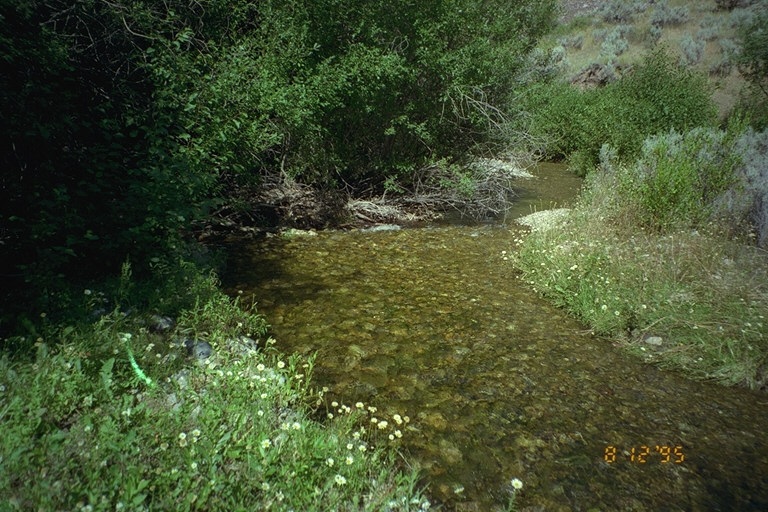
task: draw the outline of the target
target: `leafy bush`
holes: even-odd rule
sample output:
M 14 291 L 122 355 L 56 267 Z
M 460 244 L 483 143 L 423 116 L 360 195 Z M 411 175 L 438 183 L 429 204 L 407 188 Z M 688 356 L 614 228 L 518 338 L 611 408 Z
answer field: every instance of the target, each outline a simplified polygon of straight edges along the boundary
M 673 132 L 648 138 L 637 161 L 621 163 L 612 149 L 605 145 L 601 152 L 601 170 L 589 175 L 579 202 L 569 216 L 552 228 L 533 232 L 524 239 L 514 258 L 526 281 L 558 305 L 566 308 L 598 332 L 612 336 L 634 353 L 648 361 L 683 370 L 694 378 L 713 379 L 727 385 L 743 385 L 756 389 L 767 389 L 768 375 L 764 362 L 767 356 L 765 312 L 768 307 L 768 262 L 765 251 L 753 246 L 753 236 L 762 245 L 768 240 L 766 198 L 768 191 L 768 134 L 746 129 L 736 121 L 724 131 L 701 127 L 685 133 Z
M 482 139 L 491 110 L 511 89 L 510 73 L 522 64 L 521 56 L 533 47 L 537 35 L 550 26 L 555 2 L 538 3 L 524 2 L 511 9 L 507 3 L 466 0 L 451 4 L 436 2 L 374 4 L 360 0 L 340 2 L 310 2 L 301 6 L 262 1 L 257 9 L 263 13 L 258 31 L 249 30 L 237 42 L 202 60 L 194 55 L 185 58 L 196 74 L 178 74 L 171 98 L 182 98 L 186 90 L 198 95 L 194 105 L 178 104 L 175 109 L 189 109 L 190 140 L 217 142 L 221 130 L 234 124 L 223 113 L 226 104 L 242 112 L 252 167 L 268 172 L 283 170 L 301 182 L 326 186 L 340 179 L 352 184 L 368 180 L 381 182 L 392 173 L 408 173 L 433 158 L 457 155 Z M 227 136 L 226 148 L 239 147 L 243 128 Z M 199 100 L 213 97 L 219 104 L 207 106 Z M 220 154 L 215 147 L 203 148 L 204 154 Z
M 65 279 L 88 279 L 114 273 L 127 256 L 145 266 L 150 258 L 182 248 L 182 234 L 214 204 L 212 189 L 215 168 L 194 168 L 188 156 L 180 154 L 173 132 L 175 118 L 161 105 L 153 104 L 151 76 L 146 67 L 152 40 L 156 53 L 179 43 L 173 34 L 156 30 L 151 37 L 134 20 L 142 11 L 138 3 L 125 12 L 95 1 L 35 3 L 12 1 L 3 2 L 0 25 L 5 71 L 0 79 L 0 106 L 4 127 L 0 160 L 4 168 L 0 209 L 7 256 L 0 299 L 4 315 L 10 316 L 22 309 L 49 308 L 66 289 Z M 0 319 L 0 331 L 11 329 L 9 318 Z
M 761 129 L 768 127 L 768 79 L 768 14 L 763 12 L 741 25 L 739 30 L 740 34 L 741 50 L 735 58 L 740 71 L 749 81 L 750 86 L 744 93 L 737 108 L 740 113 L 749 119 L 756 128 Z
M 768 242 L 768 134 L 746 127 L 742 121 L 736 120 L 731 122 L 725 131 L 708 128 L 698 128 L 682 134 L 674 131 L 648 138 L 637 161 L 629 165 L 620 165 L 612 148 L 604 145 L 600 156 L 602 172 L 612 176 L 623 203 L 622 215 L 636 224 L 664 233 L 676 228 L 698 228 L 713 223 L 731 236 L 763 246 Z
M 657 133 L 672 128 L 683 131 L 699 126 L 711 125 L 715 120 L 716 114 L 710 98 L 710 89 L 705 76 L 683 69 L 675 65 L 664 48 L 652 52 L 623 80 L 616 84 L 622 95 L 633 100 L 640 102 L 642 106 L 637 109 L 631 120 L 639 124 L 642 131 L 647 134 Z
M 740 27 L 740 36 L 742 49 L 740 53 L 739 63 L 741 71 L 749 81 L 757 85 L 764 86 L 768 83 L 768 14 L 763 13 L 758 16 L 748 23 Z
M 380 186 L 388 176 L 413 172 L 428 161 L 464 155 L 474 144 L 491 141 L 501 105 L 513 88 L 514 72 L 554 18 L 555 2 L 481 2 L 477 0 L 373 3 L 361 0 L 297 2 L 263 1 L 190 3 L 182 0 L 135 2 L 118 6 L 93 0 L 37 2 L 5 0 L 0 8 L 0 56 L 5 68 L 0 80 L 0 113 L 3 123 L 0 189 L 1 240 L 9 256 L 2 286 L 3 313 L 10 316 L 21 304 L 28 308 L 37 294 L 54 295 L 67 278 L 85 279 L 112 274 L 127 256 L 142 269 L 151 258 L 179 250 L 183 238 L 225 200 L 229 189 L 273 175 L 287 175 L 301 182 L 327 187 L 342 183 Z
M 755 242 L 761 247 L 768 247 L 768 131 L 763 130 L 759 132 L 749 128 L 735 140 L 733 150 L 739 157 L 741 161 L 736 174 L 738 186 L 731 187 L 717 204 L 718 211 L 723 212 L 732 224 L 732 230 L 738 232 L 746 227 L 755 238 Z
M 623 172 L 619 171 L 620 194 L 634 205 L 641 225 L 663 231 L 675 226 L 698 227 L 710 220 L 716 209 L 716 203 L 736 180 L 736 167 L 740 163 L 733 147 L 734 134 L 699 128 L 682 134 L 675 132 L 651 137 L 644 142 L 641 154 L 637 161 Z M 607 169 L 611 166 L 606 162 L 602 168 Z
M 639 154 L 642 142 L 649 135 L 665 132 L 672 128 L 682 130 L 714 124 L 716 116 L 705 77 L 679 68 L 662 48 L 648 55 L 643 62 L 622 79 L 603 88 L 580 91 L 568 84 L 552 82 L 531 87 L 522 99 L 523 108 L 532 115 L 531 129 L 533 133 L 549 141 L 544 151 L 549 157 L 568 157 L 579 163 L 579 170 L 585 174 L 596 165 L 601 147 L 605 142 L 613 146 L 621 159 L 628 160 Z

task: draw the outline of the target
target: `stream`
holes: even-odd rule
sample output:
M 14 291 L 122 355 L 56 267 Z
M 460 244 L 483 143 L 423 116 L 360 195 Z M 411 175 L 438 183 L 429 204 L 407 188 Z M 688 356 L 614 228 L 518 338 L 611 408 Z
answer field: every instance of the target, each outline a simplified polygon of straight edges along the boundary
M 543 300 L 522 282 L 507 257 L 522 229 L 510 220 L 508 224 L 440 225 L 394 231 L 327 231 L 288 239 L 277 237 L 231 246 L 226 289 L 253 297 L 271 325 L 279 349 L 287 353 L 317 354 L 314 377 L 315 386 L 329 386 L 331 398 L 352 406 L 357 400 L 376 406 L 383 416 L 397 412 L 411 417 L 400 447 L 422 470 L 429 496 L 446 510 L 475 511 L 503 510 L 509 499 L 511 478 L 521 479 L 524 486 L 517 496 L 517 511 L 664 511 L 768 510 L 768 394 L 687 380 L 674 373 L 659 370 L 625 354 Z M 544 164 L 533 171 L 536 178 L 520 182 L 520 196 L 508 219 L 572 201 L 580 182 L 560 165 Z

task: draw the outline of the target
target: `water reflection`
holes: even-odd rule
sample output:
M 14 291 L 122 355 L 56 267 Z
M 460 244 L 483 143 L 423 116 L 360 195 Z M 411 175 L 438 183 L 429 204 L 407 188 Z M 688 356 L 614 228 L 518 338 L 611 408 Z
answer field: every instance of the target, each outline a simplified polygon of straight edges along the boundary
M 413 229 L 390 232 L 324 232 L 315 237 L 269 240 L 234 250 L 231 286 L 253 294 L 272 325 L 280 347 L 287 352 L 318 353 L 315 383 L 329 386 L 340 401 L 374 403 L 382 411 L 410 413 L 413 429 L 404 436 L 404 447 L 423 468 L 434 497 L 456 510 L 490 510 L 505 505 L 510 478 L 519 477 L 526 485 L 518 500 L 520 510 L 768 510 L 768 445 L 763 434 L 768 426 L 768 396 L 687 381 L 625 357 L 605 340 L 593 338 L 582 326 L 536 297 L 520 282 L 505 255 L 516 235 L 512 227 L 486 225 Z M 544 202 L 562 187 L 555 170 L 547 171 L 553 182 L 530 194 L 530 202 Z M 607 463 L 605 455 L 607 446 L 616 447 L 616 460 Z M 671 447 L 669 462 L 664 462 L 665 447 Z M 685 460 L 673 454 L 676 445 Z

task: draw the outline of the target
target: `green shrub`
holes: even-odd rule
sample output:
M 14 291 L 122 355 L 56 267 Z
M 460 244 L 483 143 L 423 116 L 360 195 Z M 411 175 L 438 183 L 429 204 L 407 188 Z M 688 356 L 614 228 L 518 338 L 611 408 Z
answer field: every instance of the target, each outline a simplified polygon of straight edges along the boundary
M 764 389 L 768 380 L 765 363 L 768 352 L 765 312 L 768 308 L 768 267 L 765 252 L 752 244 L 766 242 L 768 178 L 765 170 L 768 157 L 768 133 L 759 133 L 733 122 L 726 131 L 699 128 L 682 134 L 673 132 L 648 138 L 636 162 L 621 163 L 610 146 L 601 149 L 601 170 L 588 176 L 578 204 L 563 222 L 549 229 L 536 231 L 525 237 L 514 259 L 525 280 L 556 304 L 567 309 L 598 332 L 615 337 L 619 343 L 647 361 L 682 370 L 692 377 Z
M 763 12 L 739 23 L 738 26 L 740 34 L 741 50 L 736 58 L 741 73 L 746 77 L 750 84 L 750 88 L 743 93 L 738 109 L 743 115 L 748 117 L 756 128 L 764 129 L 768 124 L 768 14 Z
M 742 233 L 746 230 L 748 236 L 753 236 L 757 245 L 764 248 L 768 246 L 768 131 L 764 130 L 759 132 L 749 127 L 734 141 L 733 152 L 739 156 L 741 162 L 736 171 L 737 182 L 717 201 L 717 211 L 728 218 L 731 223 L 731 230 L 737 233 Z
M 531 132 L 549 142 L 544 151 L 549 158 L 572 157 L 578 161 L 581 173 L 589 172 L 597 163 L 602 144 L 608 143 L 614 148 L 620 158 L 629 161 L 640 152 L 642 141 L 649 135 L 666 132 L 672 128 L 683 131 L 698 126 L 712 125 L 717 117 L 710 95 L 706 77 L 681 68 L 675 64 L 665 50 L 651 52 L 644 60 L 622 79 L 603 88 L 579 90 L 566 83 L 552 82 L 531 86 L 522 98 L 522 108 L 531 114 Z
M 506 101 L 525 56 L 554 21 L 556 2 L 481 2 L 477 0 L 376 3 L 360 0 L 299 2 L 263 1 L 189 3 L 181 0 L 133 2 L 118 7 L 94 0 L 37 2 L 5 0 L 0 8 L 0 57 L 5 67 L 0 79 L 0 115 L 3 121 L 0 194 L 0 240 L 8 255 L 0 293 L 0 332 L 12 329 L 10 317 L 36 304 L 39 296 L 52 303 L 67 279 L 97 279 L 114 273 L 127 256 L 142 270 L 152 258 L 177 253 L 183 239 L 243 184 L 251 185 L 266 177 L 285 176 L 320 187 L 346 186 L 381 187 L 388 176 L 410 173 L 431 161 L 462 156 L 477 143 L 499 143 L 492 129 L 505 115 L 498 107 Z
M 640 65 L 636 66 L 633 73 L 616 85 L 622 96 L 639 103 L 630 117 L 630 121 L 639 125 L 643 137 L 673 129 L 680 131 L 686 131 L 698 126 L 712 126 L 716 120 L 716 111 L 710 95 L 711 91 L 709 83 L 704 75 L 683 69 L 676 65 L 666 50 L 663 48 L 649 53 Z
M 699 227 L 711 219 L 716 209 L 716 201 L 737 181 L 736 170 L 740 162 L 733 146 L 734 134 L 707 129 L 695 129 L 684 134 L 674 132 L 649 138 L 645 142 L 640 156 L 636 162 L 617 173 L 621 195 L 637 207 L 636 213 L 642 226 L 663 231 L 677 226 Z M 610 168 L 610 164 L 605 164 L 604 169 Z
M 702 228 L 713 224 L 731 237 L 764 247 L 768 239 L 768 132 L 757 132 L 740 121 L 733 121 L 725 131 L 699 128 L 683 134 L 674 132 L 649 138 L 645 141 L 640 157 L 632 164 L 619 164 L 612 147 L 604 146 L 601 152 L 601 173 L 611 176 L 624 205 L 620 214 L 624 219 L 650 230 L 662 233 L 677 229 Z

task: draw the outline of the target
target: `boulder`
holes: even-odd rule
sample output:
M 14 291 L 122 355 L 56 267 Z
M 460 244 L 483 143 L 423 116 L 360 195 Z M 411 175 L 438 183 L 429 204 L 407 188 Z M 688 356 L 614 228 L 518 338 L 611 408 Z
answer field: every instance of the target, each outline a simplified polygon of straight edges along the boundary
M 149 320 L 149 329 L 151 332 L 160 333 L 170 331 L 175 325 L 174 320 L 169 317 L 165 316 L 157 315 L 152 315 Z
M 569 82 L 584 89 L 602 87 L 619 79 L 624 71 L 622 67 L 596 63 L 592 63 L 574 76 Z
M 199 360 L 206 360 L 212 356 L 213 352 L 212 346 L 208 342 L 199 340 L 185 339 L 184 341 L 184 345 L 187 350 L 189 356 Z

